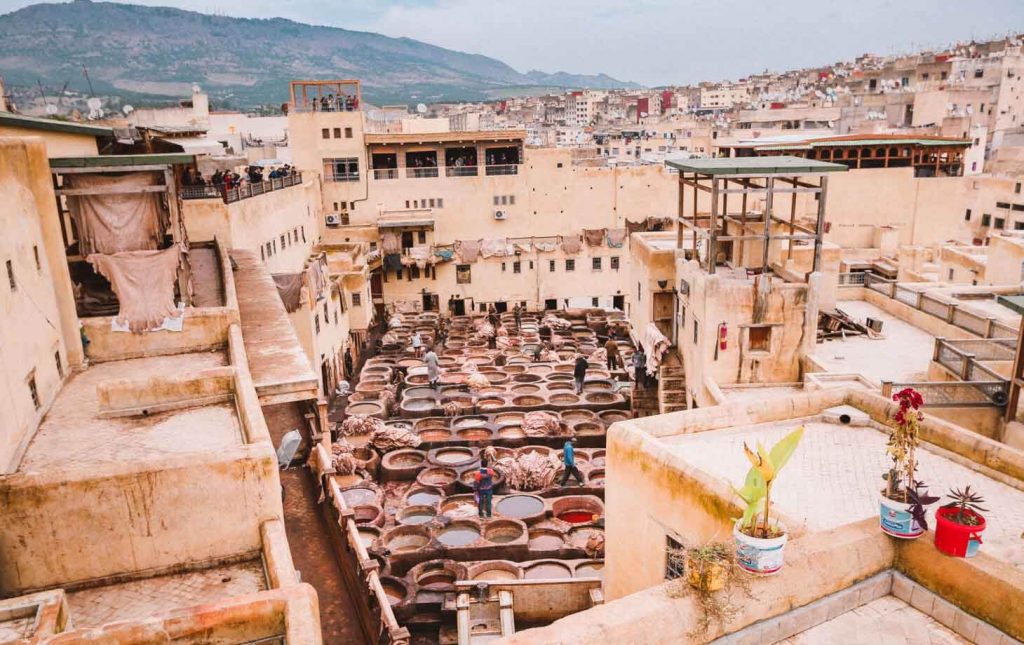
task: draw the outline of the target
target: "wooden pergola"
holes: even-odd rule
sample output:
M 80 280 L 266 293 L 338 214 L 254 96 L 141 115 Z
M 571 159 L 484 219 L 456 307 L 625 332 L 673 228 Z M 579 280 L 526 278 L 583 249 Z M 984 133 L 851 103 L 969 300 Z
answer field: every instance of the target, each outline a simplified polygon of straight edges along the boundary
M 768 272 L 770 247 L 773 240 L 790 240 L 789 254 L 792 258 L 792 241 L 814 241 L 813 271 L 819 270 L 824 222 L 828 174 L 848 170 L 845 165 L 810 160 L 789 156 L 697 159 L 665 162 L 679 172 L 679 197 L 677 249 L 682 249 L 685 237 L 691 234 L 695 257 L 699 260 L 697 251 L 703 243 L 707 251 L 704 263 L 708 273 L 715 274 L 719 244 L 738 241 L 741 256 L 744 242 L 760 244 L 762 249 L 762 273 Z M 796 222 L 796 194 L 817 194 L 817 219 L 813 229 Z M 779 194 L 791 194 L 788 220 L 775 214 L 775 197 Z M 764 213 L 753 217 L 748 216 L 748 199 L 752 196 L 764 199 Z M 698 195 L 702 191 L 710 194 L 710 213 L 701 213 L 698 208 Z M 734 195 L 740 198 L 739 214 L 729 212 L 729 198 Z M 789 231 L 785 234 L 772 234 L 772 223 L 782 224 Z M 687 215 L 686 201 L 687 187 L 692 190 L 691 206 Z M 748 224 L 762 224 L 762 230 L 750 233 Z M 738 227 L 739 234 L 729 234 L 729 223 Z
M 318 102 L 332 95 L 336 97 L 342 96 L 355 97 L 355 106 L 361 106 L 361 84 L 359 80 L 353 79 L 344 79 L 340 80 L 307 80 L 291 81 L 289 85 L 290 93 L 290 106 L 300 112 L 306 110 L 314 101 Z

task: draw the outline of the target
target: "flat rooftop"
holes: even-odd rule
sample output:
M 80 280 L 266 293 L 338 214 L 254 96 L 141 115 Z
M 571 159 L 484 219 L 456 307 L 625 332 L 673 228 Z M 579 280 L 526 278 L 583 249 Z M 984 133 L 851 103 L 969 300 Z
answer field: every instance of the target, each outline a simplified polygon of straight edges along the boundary
M 256 392 L 261 398 L 273 395 L 288 397 L 292 400 L 316 399 L 318 380 L 298 339 L 272 277 L 253 252 L 235 249 L 229 252 L 237 266 L 234 276 L 244 346 Z
M 750 467 L 743 450 L 744 441 L 751 446 L 760 440 L 768 447 L 802 424 L 805 432 L 798 449 L 773 487 L 773 500 L 784 515 L 803 524 L 809 531 L 822 531 L 878 516 L 877 496 L 882 486 L 881 474 L 892 464 L 886 454 L 887 432 L 870 420 L 866 426 L 846 425 L 824 421 L 817 416 L 690 434 L 682 434 L 662 439 L 666 446 L 706 473 L 738 485 Z M 961 488 L 968 483 L 984 497 L 990 510 L 983 549 L 990 555 L 1024 569 L 1024 541 L 1019 535 L 1024 522 L 1024 491 L 1005 484 L 942 454 L 925 443 L 918 451 L 920 479 L 927 483 L 932 494 L 943 495 L 951 488 Z
M 837 302 L 835 307 L 862 324 L 868 316 L 883 322 L 882 338 L 871 339 L 866 336 L 853 336 L 842 339 L 830 339 L 816 345 L 812 353 L 812 358 L 830 372 L 857 373 L 875 381 L 900 381 L 905 382 L 928 381 L 927 373 L 933 354 L 935 337 L 929 333 L 899 319 L 868 302 L 856 300 Z
M 911 645 L 954 645 L 971 643 L 927 614 L 920 611 L 895 596 L 889 595 L 869 602 L 789 638 L 780 641 L 775 645 L 818 645 L 824 643 L 884 643 L 888 645 L 906 644 Z
M 748 157 L 672 160 L 664 162 L 670 167 L 682 171 L 714 176 L 727 175 L 805 175 L 834 172 L 844 172 L 849 169 L 845 165 L 806 159 L 792 156 L 770 156 L 768 157 Z
M 267 590 L 268 586 L 262 560 L 258 557 L 246 561 L 191 571 L 146 578 L 69 592 L 66 597 L 75 628 L 102 626 L 115 621 L 142 621 L 175 609 L 212 603 Z
M 215 351 L 143 358 L 94 364 L 83 372 L 72 375 L 60 391 L 51 408 L 42 421 L 19 466 L 19 472 L 54 470 L 66 471 L 85 470 L 99 465 L 156 459 L 169 456 L 196 453 L 215 453 L 244 443 L 237 413 L 233 403 L 208 405 L 142 416 L 110 418 L 100 417 L 96 385 L 114 379 L 142 379 L 157 375 L 172 377 L 194 376 L 201 370 L 227 365 L 225 352 Z

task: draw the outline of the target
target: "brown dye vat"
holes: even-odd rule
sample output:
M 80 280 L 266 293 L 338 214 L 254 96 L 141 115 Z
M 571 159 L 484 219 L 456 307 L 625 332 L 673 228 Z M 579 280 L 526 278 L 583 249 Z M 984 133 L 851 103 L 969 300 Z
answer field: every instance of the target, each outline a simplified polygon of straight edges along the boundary
M 594 412 L 587 410 L 568 410 L 561 413 L 561 417 L 562 421 L 571 424 L 581 422 L 592 422 L 596 420 L 597 416 Z
M 529 532 L 528 546 L 531 550 L 544 551 L 551 551 L 559 549 L 564 545 L 564 540 L 563 536 L 560 532 L 548 529 L 536 529 Z
M 537 395 L 521 395 L 513 398 L 511 402 L 514 405 L 520 407 L 526 407 L 543 405 L 545 401 L 544 397 Z
M 605 429 L 603 424 L 595 422 L 578 422 L 572 425 L 577 435 L 587 436 L 588 435 L 600 435 L 604 433 Z
M 507 382 L 509 378 L 507 374 L 501 372 L 495 371 L 490 371 L 486 372 L 480 371 L 485 375 L 489 382 L 496 385 L 501 384 Z
M 546 377 L 546 381 L 550 383 L 559 382 L 572 382 L 574 378 L 572 373 L 564 373 L 559 372 L 555 373 L 551 373 Z
M 518 374 L 512 376 L 512 381 L 518 383 L 539 383 L 542 379 L 541 375 L 526 373 Z
M 386 387 L 386 381 L 382 380 L 363 380 L 356 386 L 355 391 L 357 392 L 372 393 L 379 393 Z
M 550 365 L 542 364 L 535 364 L 527 367 L 527 373 L 534 374 L 542 375 L 550 373 L 552 371 L 552 367 Z
M 430 467 L 420 472 L 415 480 L 423 486 L 434 486 L 443 487 L 451 484 L 457 479 L 457 474 L 455 470 L 450 468 Z
M 403 393 L 404 400 L 420 398 L 433 398 L 437 396 L 437 391 L 429 387 L 413 387 L 406 389 Z
M 606 462 L 606 451 L 602 449 L 603 450 L 595 450 L 591 453 L 591 457 L 590 462 L 592 466 L 604 466 Z
M 521 569 L 511 562 L 493 561 L 495 562 L 487 562 L 470 569 L 469 576 L 470 580 L 485 581 L 492 581 L 499 582 L 519 579 L 521 574 Z
M 406 525 L 417 525 L 429 523 L 435 519 L 436 515 L 436 509 L 432 506 L 409 506 L 400 510 L 396 515 L 396 520 L 399 524 Z
M 514 358 L 510 361 L 517 361 L 513 364 L 507 364 L 503 369 L 507 374 L 512 375 L 520 374 L 525 372 L 527 365 L 525 362 L 525 358 Z
M 497 435 L 499 438 L 510 439 L 517 439 L 526 437 L 526 433 L 521 426 L 505 426 L 497 429 Z
M 471 428 L 485 426 L 487 423 L 487 418 L 482 416 L 465 416 L 457 419 L 453 425 L 455 429 L 464 428 Z
M 358 486 L 352 488 L 346 489 L 342 491 L 342 497 L 348 507 L 353 508 L 357 506 L 372 504 L 377 502 L 377 491 L 371 488 Z
M 429 534 L 424 526 L 399 526 L 385 533 L 381 538 L 384 545 L 391 551 L 395 553 L 401 553 L 415 551 L 424 547 L 429 543 L 430 539 Z
M 421 360 L 413 358 L 406 358 L 398 361 L 397 365 L 402 368 L 406 369 L 423 366 L 424 364 Z
M 569 380 L 564 382 L 551 382 L 546 385 L 547 389 L 552 392 L 558 391 L 561 392 L 575 392 L 575 384 Z
M 588 373 L 587 380 L 584 384 L 584 392 L 591 393 L 609 393 L 612 391 L 613 385 L 610 381 L 604 380 L 589 380 L 596 378 Z
M 518 395 L 530 394 L 534 394 L 540 391 L 541 387 L 539 385 L 531 384 L 519 384 L 511 387 L 510 389 L 511 393 Z
M 555 373 L 568 374 L 571 376 L 574 370 L 574 365 L 566 363 L 558 363 L 553 366 L 553 370 Z M 550 379 L 554 374 L 549 376 Z
M 420 412 L 429 411 L 435 408 L 437 405 L 434 399 L 422 398 L 404 399 L 400 407 L 411 412 Z
M 580 403 L 580 398 L 576 394 L 564 392 L 549 395 L 548 399 L 551 404 L 558 405 L 571 405 Z
M 443 397 L 442 404 L 445 404 L 454 402 L 465 408 L 473 405 L 474 400 L 472 396 L 462 394 L 464 395 L 447 395 Z
M 592 486 L 603 487 L 604 485 L 605 472 L 603 468 L 593 468 L 587 475 L 588 484 Z
M 413 375 L 407 376 L 405 380 L 407 384 L 412 385 L 425 385 L 429 383 L 427 375 L 423 374 L 415 374 Z
M 468 441 L 484 441 L 490 439 L 492 435 L 491 431 L 486 428 L 466 428 L 457 431 L 457 435 L 460 439 Z
M 358 527 L 357 532 L 359 540 L 365 548 L 370 548 L 374 541 L 380 537 L 380 530 L 372 527 Z
M 439 375 L 439 382 L 445 384 L 458 384 L 465 383 L 468 376 L 468 374 L 461 372 L 448 372 Z
M 461 497 L 455 496 L 446 500 L 441 506 L 440 511 L 442 515 L 454 519 L 462 519 L 476 517 L 478 514 L 478 509 L 476 504 L 473 500 L 473 495 L 466 495 Z
M 585 394 L 584 398 L 586 402 L 594 404 L 607 404 L 614 403 L 619 401 L 619 395 L 611 392 L 591 392 Z
M 557 562 L 542 562 L 533 565 L 525 569 L 524 574 L 524 579 L 558 579 L 571 578 L 572 574 L 568 566 Z
M 521 412 L 503 412 L 494 416 L 494 423 L 498 425 L 520 425 L 525 416 L 525 414 Z
M 450 439 L 452 435 L 451 431 L 444 429 L 430 429 L 426 430 L 422 430 L 417 433 L 422 441 L 433 442 L 446 441 Z
M 504 399 L 498 398 L 483 398 L 478 400 L 476 405 L 478 409 L 492 409 L 502 407 L 505 405 Z
M 383 468 L 408 468 L 417 466 L 421 464 L 425 461 L 425 455 L 422 451 L 411 449 L 402 449 L 385 454 L 382 462 Z
M 463 465 L 471 463 L 476 460 L 476 454 L 472 449 L 453 447 L 439 449 L 433 452 L 430 458 L 433 462 L 439 463 L 448 466 Z
M 447 429 L 449 426 L 449 420 L 444 418 L 430 418 L 426 419 L 422 419 L 414 423 L 415 430 L 440 429 Z
M 520 539 L 526 534 L 525 528 L 519 523 L 509 520 L 499 520 L 489 521 L 485 526 L 483 532 L 484 539 L 493 543 L 500 544 L 510 543 Z
M 351 404 L 346 408 L 345 413 L 350 416 L 358 414 L 367 415 L 374 415 L 383 413 L 383 408 L 380 404 L 367 401 Z
M 442 499 L 443 495 L 438 489 L 424 488 L 418 488 L 408 492 L 405 498 L 405 502 L 410 505 L 429 506 L 435 505 Z
M 607 410 L 601 412 L 597 415 L 604 424 L 608 426 L 614 423 L 622 421 L 629 420 L 631 417 L 630 413 L 624 411 L 612 410 Z
M 595 527 L 584 526 L 570 529 L 567 538 L 567 542 L 573 547 L 581 549 L 585 548 L 588 541 L 593 535 L 600 535 L 604 533 L 603 529 Z
M 530 495 L 518 494 L 520 495 L 509 495 L 498 501 L 495 507 L 495 512 L 506 517 L 520 519 L 532 517 L 542 514 L 545 509 L 545 503 L 541 498 Z
M 382 510 L 377 505 L 360 505 L 353 508 L 354 520 L 357 525 L 379 525 L 379 521 L 383 520 Z

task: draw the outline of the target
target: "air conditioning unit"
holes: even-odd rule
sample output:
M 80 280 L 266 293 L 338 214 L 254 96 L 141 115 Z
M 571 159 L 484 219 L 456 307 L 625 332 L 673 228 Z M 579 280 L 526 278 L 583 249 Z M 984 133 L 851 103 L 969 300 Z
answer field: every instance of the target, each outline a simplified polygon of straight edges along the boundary
M 331 213 L 326 215 L 326 226 L 340 226 L 342 222 L 340 214 L 335 213 Z
M 508 213 L 502 210 L 498 210 L 494 212 L 494 218 L 497 220 L 503 220 L 507 219 Z

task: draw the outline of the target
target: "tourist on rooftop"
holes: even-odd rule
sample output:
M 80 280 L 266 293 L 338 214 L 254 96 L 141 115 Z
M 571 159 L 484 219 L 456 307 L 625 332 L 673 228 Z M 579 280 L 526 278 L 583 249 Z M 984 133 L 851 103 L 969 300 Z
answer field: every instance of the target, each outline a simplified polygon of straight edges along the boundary
M 560 483 L 561 486 L 565 486 L 570 475 L 575 478 L 579 486 L 583 486 L 583 478 L 575 463 L 574 447 L 576 440 L 575 438 L 568 438 L 563 446 L 563 471 Z
M 585 378 L 588 365 L 587 359 L 581 354 L 577 354 L 573 371 L 577 394 L 582 393 Z
M 411 341 L 412 347 L 415 355 L 418 359 L 421 356 L 423 348 L 422 343 L 422 338 L 420 332 L 416 331 L 413 335 Z
M 430 347 L 424 357 L 424 362 L 427 368 L 428 381 L 431 388 L 438 389 L 439 375 L 439 370 L 438 357 L 433 347 Z
M 487 458 L 483 456 L 479 470 L 475 473 L 474 482 L 475 495 L 478 508 L 478 514 L 481 519 L 492 517 L 492 513 L 491 504 L 492 500 L 495 471 L 488 466 L 489 462 Z
M 607 366 L 609 370 L 614 370 L 623 367 L 618 345 L 613 338 L 609 337 L 605 344 L 605 348 L 607 356 Z
M 211 183 L 215 186 L 221 186 L 224 180 L 222 171 L 219 169 L 214 172 L 211 178 Z
M 191 186 L 194 184 L 193 177 L 193 169 L 190 167 L 186 168 L 182 175 L 181 182 L 183 186 Z

